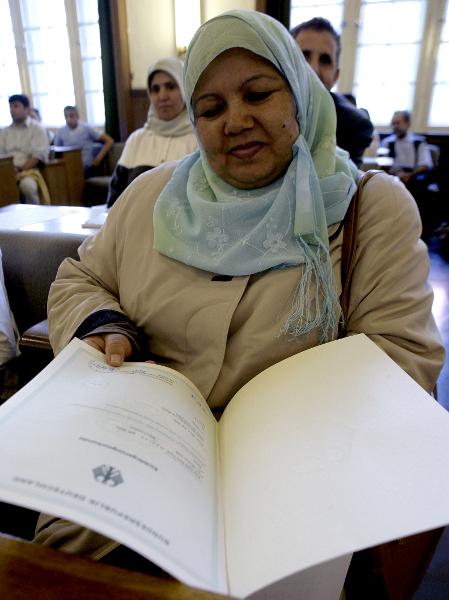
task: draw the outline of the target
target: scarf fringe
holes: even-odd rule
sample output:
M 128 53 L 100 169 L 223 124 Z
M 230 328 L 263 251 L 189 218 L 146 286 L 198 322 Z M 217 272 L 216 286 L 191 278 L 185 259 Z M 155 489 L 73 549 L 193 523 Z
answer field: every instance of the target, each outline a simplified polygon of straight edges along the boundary
M 296 337 L 309 334 L 315 329 L 319 329 L 319 343 L 323 343 L 336 338 L 341 317 L 341 309 L 336 291 L 333 284 L 332 264 L 328 250 L 320 240 L 318 246 L 311 247 L 300 238 L 296 239 L 304 254 L 305 260 L 303 273 L 295 291 L 291 311 L 278 335 L 290 334 Z M 310 293 L 314 287 L 314 294 Z

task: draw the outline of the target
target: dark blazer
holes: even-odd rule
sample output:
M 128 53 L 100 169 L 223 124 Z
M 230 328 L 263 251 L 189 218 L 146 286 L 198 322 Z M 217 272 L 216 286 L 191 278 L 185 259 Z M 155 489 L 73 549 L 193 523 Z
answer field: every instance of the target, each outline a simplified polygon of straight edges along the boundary
M 348 151 L 353 162 L 359 167 L 362 162 L 362 156 L 364 151 L 370 144 L 372 140 L 373 126 L 366 111 L 362 109 L 359 109 L 343 96 L 330 92 L 334 101 L 337 115 L 337 129 L 336 131 L 337 145 Z

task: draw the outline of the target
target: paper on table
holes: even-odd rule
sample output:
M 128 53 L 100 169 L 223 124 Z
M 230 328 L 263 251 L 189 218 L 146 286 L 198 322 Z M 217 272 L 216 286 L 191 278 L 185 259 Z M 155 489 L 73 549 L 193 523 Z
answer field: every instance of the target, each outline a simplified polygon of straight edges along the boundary
M 225 517 L 227 562 L 231 594 L 242 596 L 255 589 L 312 565 L 390 540 L 449 524 L 449 414 L 367 337 L 359 335 L 321 346 L 292 357 L 266 370 L 238 392 L 225 412 L 219 424 L 222 490 Z
M 102 227 L 106 221 L 108 214 L 108 212 L 102 205 L 101 210 L 97 210 L 91 209 L 91 214 L 87 220 L 82 225 L 83 228 L 91 228 L 98 229 Z
M 0 476 L 0 494 L 4 500 L 67 518 L 96 530 L 133 548 L 189 584 L 225 592 L 226 588 L 222 554 L 223 544 L 216 475 L 216 421 L 197 389 L 181 375 L 174 377 L 172 371 L 160 366 L 136 363 L 117 370 L 107 366 L 102 355 L 78 340 L 74 340 L 55 360 L 50 367 L 2 406 L 0 424 L 0 453 L 10 459 L 3 461 Z M 151 493 L 156 486 L 159 493 Z
M 0 213 L 0 228 L 4 230 L 15 230 L 37 223 L 41 223 L 59 218 L 68 214 L 75 213 L 79 211 L 76 207 L 46 206 L 44 207 L 40 206 L 34 207 L 27 204 L 26 209 L 17 211 L 9 210 Z

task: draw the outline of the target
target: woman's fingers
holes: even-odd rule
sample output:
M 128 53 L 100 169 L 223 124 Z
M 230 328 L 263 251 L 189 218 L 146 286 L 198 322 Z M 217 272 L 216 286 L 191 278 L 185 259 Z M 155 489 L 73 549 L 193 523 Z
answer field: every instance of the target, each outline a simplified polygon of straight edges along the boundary
M 131 343 L 125 335 L 121 334 L 108 334 L 104 336 L 105 340 L 105 351 L 107 363 L 112 366 L 117 367 L 121 366 L 125 360 L 131 355 L 132 351 Z
M 105 342 L 104 341 L 104 336 L 97 335 L 99 336 L 93 336 L 85 337 L 84 336 L 83 341 L 95 349 L 99 351 L 104 353 Z
M 82 340 L 88 344 L 106 355 L 106 360 L 109 365 L 116 367 L 121 366 L 125 360 L 131 356 L 132 352 L 132 346 L 130 340 L 125 335 L 117 333 L 110 333 L 112 334 L 95 335 L 86 337 Z

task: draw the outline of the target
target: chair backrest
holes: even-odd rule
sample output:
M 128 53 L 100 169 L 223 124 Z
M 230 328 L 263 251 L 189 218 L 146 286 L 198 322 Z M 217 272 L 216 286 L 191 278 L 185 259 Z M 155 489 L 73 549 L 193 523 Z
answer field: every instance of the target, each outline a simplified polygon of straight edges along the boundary
M 122 153 L 125 143 L 123 142 L 115 142 L 112 146 L 109 152 L 109 165 L 110 173 L 113 173 L 116 165 Z
M 3 256 L 3 264 L 5 283 L 11 308 L 16 320 L 18 328 L 20 333 L 36 323 L 47 318 L 47 302 L 50 285 L 54 280 L 60 263 L 67 257 L 78 258 L 77 249 L 87 236 L 80 234 L 63 234 L 56 232 L 13 231 L 3 230 L 0 234 L 0 245 Z
M 440 150 L 439 146 L 431 144 L 428 144 L 428 148 L 430 152 L 433 164 L 433 169 L 437 169 L 439 165 L 440 151 Z

